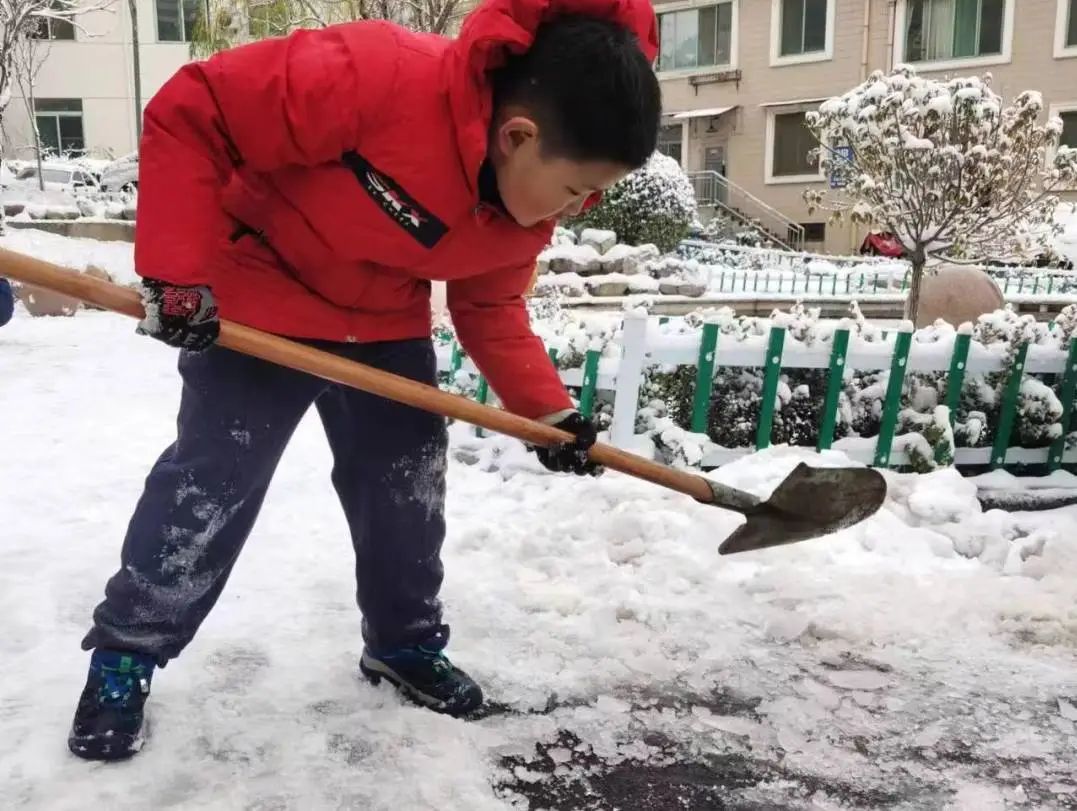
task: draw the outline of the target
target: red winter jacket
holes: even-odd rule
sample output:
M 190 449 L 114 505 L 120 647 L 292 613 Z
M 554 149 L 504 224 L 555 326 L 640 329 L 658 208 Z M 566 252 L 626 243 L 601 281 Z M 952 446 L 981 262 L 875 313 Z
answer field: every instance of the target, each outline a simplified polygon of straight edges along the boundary
M 222 317 L 287 336 L 363 342 L 424 337 L 430 335 L 430 280 L 447 280 L 448 304 L 460 340 L 508 409 L 531 418 L 572 407 L 542 344 L 531 331 L 523 297 L 539 253 L 551 236 L 553 222 L 527 229 L 479 202 L 477 178 L 485 157 L 492 103 L 485 72 L 501 63 L 506 50 L 526 51 L 540 22 L 559 14 L 574 13 L 616 20 L 636 31 L 649 57 L 656 51 L 655 15 L 647 0 L 489 0 L 468 17 L 458 40 L 415 34 L 383 22 L 351 23 L 252 44 L 182 68 L 147 105 L 140 163 L 140 202 L 136 236 L 136 266 L 142 275 L 178 284 L 209 284 L 216 293 Z

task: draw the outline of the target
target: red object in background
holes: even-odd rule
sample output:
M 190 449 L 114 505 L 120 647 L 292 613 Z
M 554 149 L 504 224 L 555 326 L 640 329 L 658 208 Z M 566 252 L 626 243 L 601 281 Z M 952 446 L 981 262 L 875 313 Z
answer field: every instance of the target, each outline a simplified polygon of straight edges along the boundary
M 893 258 L 901 258 L 905 256 L 905 250 L 895 235 L 887 233 L 872 233 L 866 237 L 860 249 L 860 253 L 864 254 L 882 256 Z

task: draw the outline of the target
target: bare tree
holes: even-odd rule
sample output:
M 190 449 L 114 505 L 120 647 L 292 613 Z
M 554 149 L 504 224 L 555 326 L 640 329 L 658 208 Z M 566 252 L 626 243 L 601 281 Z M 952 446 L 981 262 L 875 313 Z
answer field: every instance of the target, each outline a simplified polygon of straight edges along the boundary
M 284 35 L 301 28 L 319 28 L 338 23 L 377 19 L 390 21 L 416 31 L 447 35 L 462 14 L 462 0 L 208 0 L 199 15 L 191 42 L 192 57 L 202 58 L 229 47 L 255 40 Z
M 1058 191 L 1073 187 L 1077 180 L 1077 150 L 1059 146 L 1063 123 L 1056 117 L 1039 124 L 1044 107 L 1042 96 L 1035 91 L 1023 91 L 1008 108 L 990 86 L 990 77 L 966 77 L 941 81 L 918 76 L 912 68 L 903 65 L 888 75 L 879 72 L 843 96 L 830 99 L 807 117 L 807 125 L 820 145 L 822 168 L 843 190 L 835 194 L 813 189 L 804 194 L 810 208 L 827 208 L 858 223 L 890 230 L 902 243 L 914 267 L 906 316 L 916 318 L 925 266 L 931 257 L 970 262 L 991 258 L 1021 256 L 1045 248 L 1059 227 L 1054 220 Z
M 28 39 L 41 36 L 41 25 L 51 20 L 65 22 L 86 33 L 76 18 L 80 15 L 107 9 L 114 0 L 0 0 L 0 127 L 4 126 L 6 111 L 10 105 L 17 82 L 16 55 Z M 0 233 L 3 233 L 5 225 L 2 205 L 0 205 Z M 0 159 L 3 158 L 3 145 L 0 141 Z
M 19 41 L 14 49 L 13 64 L 16 81 L 24 100 L 33 138 L 33 144 L 38 170 L 37 174 L 39 189 L 44 192 L 44 178 L 42 168 L 42 149 L 40 133 L 35 112 L 35 88 L 38 75 L 50 51 L 50 41 L 37 37 L 28 37 Z

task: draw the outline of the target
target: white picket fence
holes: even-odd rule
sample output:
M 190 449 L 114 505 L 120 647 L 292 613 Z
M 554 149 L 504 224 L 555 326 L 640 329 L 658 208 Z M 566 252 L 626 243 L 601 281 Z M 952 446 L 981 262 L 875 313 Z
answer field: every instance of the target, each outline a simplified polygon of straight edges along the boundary
M 601 357 L 593 385 L 600 398 L 613 404 L 610 442 L 630 450 L 634 445 L 638 403 L 645 370 L 654 365 L 698 365 L 702 338 L 700 334 L 675 335 L 661 334 L 657 318 L 628 313 L 624 319 L 620 357 Z M 819 343 L 809 346 L 788 339 L 779 357 L 768 359 L 768 340 L 764 336 L 754 343 L 719 340 L 714 359 L 714 367 L 764 368 L 775 363 L 782 369 L 833 369 L 830 344 Z M 840 368 L 862 371 L 874 371 L 893 368 L 897 332 L 891 334 L 888 340 L 880 342 L 851 341 Z M 1056 374 L 1072 380 L 1077 376 L 1077 363 L 1071 364 L 1076 352 L 1032 345 L 1018 374 Z M 950 372 L 953 355 L 938 345 L 912 342 L 906 360 L 897 361 L 908 372 Z M 1003 464 L 1046 464 L 1052 451 L 1058 454 L 1053 461 L 1067 466 L 1077 463 L 1077 449 L 1010 448 L 1005 451 Z M 963 367 L 965 375 L 1007 371 L 1006 359 L 973 341 Z M 838 440 L 833 446 L 853 459 L 870 464 L 879 460 L 876 438 Z M 703 458 L 704 467 L 716 467 L 753 452 L 754 448 L 712 448 Z M 992 464 L 993 448 L 957 448 L 955 462 L 956 466 Z M 901 437 L 897 437 L 886 457 L 888 466 L 899 467 L 910 463 Z M 583 367 L 559 371 L 562 381 L 571 388 L 588 386 Z M 453 348 L 447 344 L 437 347 L 439 371 L 452 369 Z M 476 377 L 480 374 L 470 359 L 463 358 L 458 370 Z

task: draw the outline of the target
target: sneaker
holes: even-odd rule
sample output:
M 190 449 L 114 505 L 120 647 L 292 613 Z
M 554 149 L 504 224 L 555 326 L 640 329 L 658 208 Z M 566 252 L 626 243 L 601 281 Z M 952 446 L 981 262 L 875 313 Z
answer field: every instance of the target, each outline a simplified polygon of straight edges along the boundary
M 466 715 L 478 709 L 484 703 L 481 689 L 466 672 L 454 666 L 441 651 L 420 645 L 386 653 L 375 653 L 368 648 L 364 649 L 360 663 L 360 670 L 372 684 L 378 685 L 383 677 L 406 697 L 415 703 L 437 712 L 457 717 Z
M 135 754 L 143 747 L 143 706 L 149 694 L 155 661 L 152 657 L 136 653 L 97 649 L 92 654 L 87 681 L 79 701 L 68 741 L 71 752 L 81 758 L 92 760 L 117 760 L 127 758 Z

